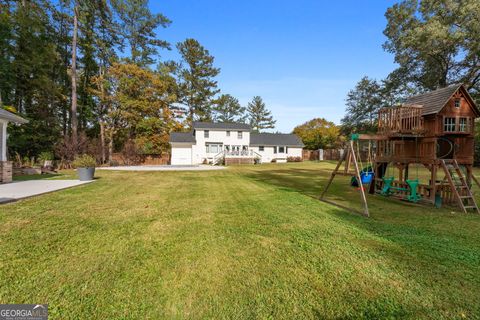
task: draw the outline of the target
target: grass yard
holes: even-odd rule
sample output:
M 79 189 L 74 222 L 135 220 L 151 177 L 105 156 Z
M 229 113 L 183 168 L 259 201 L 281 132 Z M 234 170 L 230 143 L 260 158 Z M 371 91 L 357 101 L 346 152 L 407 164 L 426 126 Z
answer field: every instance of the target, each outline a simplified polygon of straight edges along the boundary
M 100 179 L 94 183 L 0 206 L 0 303 L 48 303 L 51 319 L 235 318 L 286 319 L 300 318 L 359 319 L 409 318 L 414 319 L 480 319 L 480 216 L 449 209 L 436 209 L 391 201 L 377 196 L 369 198 L 371 219 L 351 214 L 316 200 L 330 174 L 333 163 L 304 163 L 235 167 L 220 171 L 200 172 L 97 172 Z M 358 191 L 349 187 L 345 177 L 333 184 L 331 199 L 360 207 Z

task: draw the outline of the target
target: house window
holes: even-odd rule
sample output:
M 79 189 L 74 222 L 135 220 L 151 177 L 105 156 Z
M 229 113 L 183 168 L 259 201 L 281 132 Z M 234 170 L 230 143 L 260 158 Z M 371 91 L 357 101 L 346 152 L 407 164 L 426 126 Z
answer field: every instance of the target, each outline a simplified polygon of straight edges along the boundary
M 289 154 L 288 153 L 288 147 L 285 147 L 285 153 Z
M 226 131 L 226 136 L 229 137 L 230 137 L 230 131 Z
M 259 146 L 259 151 L 264 151 L 264 146 Z
M 204 138 L 209 138 L 209 130 L 205 130 L 204 133 Z
M 238 131 L 238 139 L 242 139 L 243 137 L 243 132 L 242 131 Z
M 273 153 L 276 154 L 277 152 L 277 148 L 275 145 L 273 148 Z
M 455 108 L 460 108 L 461 102 L 461 100 L 459 99 L 455 99 L 454 104 Z
M 285 153 L 285 147 L 284 146 L 280 146 L 279 148 L 278 146 L 278 152 L 281 153 Z
M 218 153 L 222 151 L 222 144 L 216 143 L 207 143 L 206 146 L 206 152 L 209 153 Z
M 454 132 L 455 130 L 455 118 L 451 117 L 446 117 L 444 120 L 444 131 L 447 132 Z
M 459 118 L 459 131 L 462 132 L 467 132 L 467 118 L 461 117 L 463 118 Z

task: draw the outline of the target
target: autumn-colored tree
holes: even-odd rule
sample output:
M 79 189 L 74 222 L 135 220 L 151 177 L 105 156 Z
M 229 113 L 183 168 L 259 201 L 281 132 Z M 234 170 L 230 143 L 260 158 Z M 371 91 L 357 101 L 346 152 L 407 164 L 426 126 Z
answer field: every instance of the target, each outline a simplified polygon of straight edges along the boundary
M 107 134 L 109 142 L 109 158 L 111 159 L 117 134 L 122 130 L 122 137 L 136 141 L 139 152 L 147 154 L 153 153 L 160 154 L 168 148 L 168 136 L 171 131 L 180 129 L 180 124 L 176 119 L 170 107 L 172 102 L 177 98 L 171 94 L 170 87 L 174 85 L 174 79 L 131 63 L 114 63 L 106 72 L 104 76 L 94 78 L 98 89 L 95 91 L 99 100 L 107 107 L 105 117 Z
M 337 147 L 342 143 L 343 139 L 340 133 L 340 127 L 329 121 L 323 118 L 315 118 L 300 125 L 294 128 L 293 133 L 299 136 L 302 140 L 304 144 L 306 149 L 314 150 L 321 149 L 325 149 Z

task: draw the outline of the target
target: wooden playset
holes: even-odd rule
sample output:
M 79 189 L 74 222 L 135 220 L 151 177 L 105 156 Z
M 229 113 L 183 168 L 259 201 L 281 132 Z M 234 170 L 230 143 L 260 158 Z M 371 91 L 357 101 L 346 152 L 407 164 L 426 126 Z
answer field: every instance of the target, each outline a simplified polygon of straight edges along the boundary
M 369 216 L 366 192 L 416 203 L 421 203 L 439 206 L 443 204 L 457 206 L 464 212 L 470 209 L 480 213 L 471 191 L 472 181 L 479 184 L 472 172 L 474 157 L 474 119 L 480 116 L 480 112 L 465 87 L 460 85 L 453 85 L 423 94 L 411 97 L 401 106 L 385 108 L 379 111 L 377 134 L 372 135 L 362 134 L 353 134 L 346 151 L 333 172 L 320 198 L 326 202 L 325 195 L 336 175 L 352 175 L 352 185 L 358 186 L 364 207 L 362 214 Z M 421 165 L 429 170 L 428 183 L 420 183 L 417 171 Z M 363 169 L 359 163 L 360 149 L 368 151 L 368 164 Z

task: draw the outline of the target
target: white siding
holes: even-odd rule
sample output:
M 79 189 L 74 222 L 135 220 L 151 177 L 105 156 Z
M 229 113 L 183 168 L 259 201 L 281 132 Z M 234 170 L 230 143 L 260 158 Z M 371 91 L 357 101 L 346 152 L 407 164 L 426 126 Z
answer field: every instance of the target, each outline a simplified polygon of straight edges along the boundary
M 171 165 L 192 165 L 192 147 L 191 145 L 179 144 L 172 144 L 171 153 Z
M 302 157 L 302 148 L 298 147 L 288 147 L 287 152 L 285 153 L 280 153 L 277 145 L 277 153 L 274 153 L 274 147 L 272 146 L 264 146 L 264 151 L 260 151 L 258 146 L 254 146 L 256 147 L 251 147 L 255 152 L 259 153 L 262 157 L 261 161 L 262 163 L 266 163 L 270 162 L 274 159 L 285 159 L 288 157 Z
M 227 136 L 227 130 L 209 130 L 209 137 L 207 138 L 204 137 L 204 129 L 200 129 L 195 132 L 196 145 L 193 145 L 192 149 L 193 155 L 193 164 L 199 164 L 203 163 L 203 160 L 207 158 L 213 158 L 215 155 L 215 153 L 211 153 L 207 154 L 206 149 L 206 143 L 219 143 L 223 144 L 223 149 L 227 145 L 245 146 L 249 147 L 250 141 L 250 132 L 246 131 L 242 131 L 242 137 L 240 140 L 238 137 L 238 130 L 230 130 L 230 137 Z

